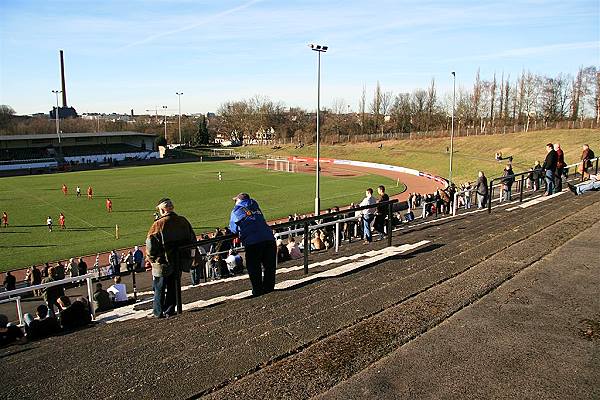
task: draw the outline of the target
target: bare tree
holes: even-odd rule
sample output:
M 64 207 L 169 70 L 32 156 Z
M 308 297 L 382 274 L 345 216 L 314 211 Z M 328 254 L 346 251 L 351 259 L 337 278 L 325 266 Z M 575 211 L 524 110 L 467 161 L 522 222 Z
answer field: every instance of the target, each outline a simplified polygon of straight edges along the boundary
M 381 110 L 381 105 L 382 95 L 379 80 L 377 83 L 374 93 L 373 99 L 370 106 L 370 110 L 373 115 L 374 123 L 374 133 L 378 132 L 380 124 Z
M 360 130 L 361 134 L 364 134 L 366 121 L 366 88 L 364 85 L 363 88 L 361 96 L 359 102 L 360 124 Z

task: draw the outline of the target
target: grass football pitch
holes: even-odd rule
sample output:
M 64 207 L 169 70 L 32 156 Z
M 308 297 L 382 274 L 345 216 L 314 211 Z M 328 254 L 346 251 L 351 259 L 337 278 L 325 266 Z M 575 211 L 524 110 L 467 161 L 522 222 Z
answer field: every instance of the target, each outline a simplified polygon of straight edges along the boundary
M 305 213 L 314 209 L 314 174 L 298 174 L 270 171 L 223 162 L 201 163 L 192 163 L 78 172 L 59 174 L 0 178 L 0 212 L 7 211 L 9 215 L 9 227 L 0 229 L 0 271 L 51 261 L 127 247 L 142 243 L 153 220 L 154 207 L 159 199 L 168 196 L 174 201 L 176 211 L 190 220 L 197 234 L 226 226 L 233 203 L 231 198 L 239 192 L 247 192 L 258 201 L 268 219 L 282 218 L 293 212 Z M 374 175 L 352 177 L 321 177 L 321 198 L 322 208 L 348 204 L 362 200 L 366 188 L 384 184 L 390 195 L 404 191 L 404 185 L 397 186 L 394 180 Z M 59 212 L 65 213 L 67 229 L 61 230 L 58 225 Z M 107 196 L 113 200 L 113 212 L 109 214 L 104 206 Z M 85 193 L 89 184 L 94 188 L 94 200 L 88 200 Z M 48 231 L 45 220 L 50 215 L 54 222 L 53 232 Z M 60 188 L 63 183 L 68 186 L 68 195 L 64 196 Z M 75 197 L 75 188 L 79 184 L 83 196 Z M 115 238 L 115 225 L 119 226 L 119 240 Z M 222 181 L 218 180 L 218 171 L 222 171 Z

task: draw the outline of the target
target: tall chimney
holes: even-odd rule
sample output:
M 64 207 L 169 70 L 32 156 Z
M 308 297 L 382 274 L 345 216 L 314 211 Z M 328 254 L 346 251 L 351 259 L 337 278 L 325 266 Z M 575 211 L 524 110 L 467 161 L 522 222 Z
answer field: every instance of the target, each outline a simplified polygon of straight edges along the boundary
M 66 85 L 65 82 L 64 63 L 63 54 L 63 50 L 60 50 L 60 61 L 61 73 L 62 93 L 62 105 L 65 109 L 67 106 Z

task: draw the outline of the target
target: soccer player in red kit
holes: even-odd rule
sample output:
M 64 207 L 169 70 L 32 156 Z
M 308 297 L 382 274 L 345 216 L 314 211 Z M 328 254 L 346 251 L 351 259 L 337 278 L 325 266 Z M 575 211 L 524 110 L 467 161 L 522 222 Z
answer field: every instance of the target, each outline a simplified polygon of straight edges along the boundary
M 8 225 L 8 215 L 6 211 L 4 211 L 2 215 L 2 225 L 5 227 L 9 226 Z
M 68 188 L 67 188 L 66 184 L 63 184 L 61 189 L 64 195 L 66 196 L 68 192 Z
M 87 195 L 88 199 L 90 199 L 91 200 L 93 196 L 93 190 L 91 186 L 90 185 L 87 189 Z
M 66 229 L 65 222 L 65 217 L 63 213 L 61 212 L 59 216 L 59 224 L 61 229 Z
M 107 210 L 109 213 L 112 212 L 112 202 L 110 198 L 107 198 L 106 202 L 106 206 Z

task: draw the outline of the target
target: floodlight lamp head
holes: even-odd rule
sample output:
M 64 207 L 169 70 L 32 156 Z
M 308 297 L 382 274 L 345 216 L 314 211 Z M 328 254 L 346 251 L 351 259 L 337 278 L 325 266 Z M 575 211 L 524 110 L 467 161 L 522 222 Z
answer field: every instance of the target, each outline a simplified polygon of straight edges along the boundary
M 322 50 L 325 51 L 327 51 L 328 50 L 328 46 L 322 46 Z
M 454 77 L 456 75 L 455 72 L 456 71 L 452 71 L 451 73 Z

